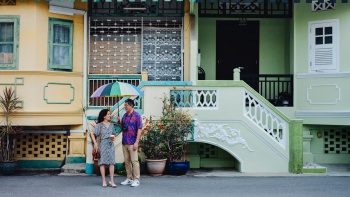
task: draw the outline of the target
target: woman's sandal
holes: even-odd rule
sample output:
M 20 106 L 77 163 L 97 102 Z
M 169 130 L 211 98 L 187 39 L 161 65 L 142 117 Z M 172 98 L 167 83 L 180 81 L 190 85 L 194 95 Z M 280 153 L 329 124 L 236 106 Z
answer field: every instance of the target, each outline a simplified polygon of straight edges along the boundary
M 115 184 L 111 184 L 111 182 L 109 182 L 109 186 L 113 188 L 116 188 L 118 186 Z
M 102 184 L 102 187 L 105 188 L 107 187 L 107 184 Z

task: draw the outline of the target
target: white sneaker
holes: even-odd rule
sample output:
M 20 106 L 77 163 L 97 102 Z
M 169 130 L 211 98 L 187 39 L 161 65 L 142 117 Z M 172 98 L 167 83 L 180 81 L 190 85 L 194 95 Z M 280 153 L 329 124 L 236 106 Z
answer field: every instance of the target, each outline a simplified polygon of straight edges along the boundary
M 127 179 L 125 181 L 121 182 L 121 185 L 128 185 L 133 184 L 133 180 Z
M 136 180 L 132 182 L 134 183 L 131 184 L 131 187 L 136 187 L 140 185 L 140 181 Z

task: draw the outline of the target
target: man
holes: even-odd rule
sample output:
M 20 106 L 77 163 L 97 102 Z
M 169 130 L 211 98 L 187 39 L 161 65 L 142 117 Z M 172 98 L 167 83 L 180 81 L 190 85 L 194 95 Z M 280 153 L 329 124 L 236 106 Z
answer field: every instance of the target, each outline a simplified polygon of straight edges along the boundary
M 126 112 L 123 116 L 121 120 L 118 115 L 117 120 L 119 126 L 122 130 L 122 146 L 125 164 L 127 175 L 127 179 L 120 184 L 124 185 L 131 185 L 132 187 L 136 187 L 140 185 L 140 165 L 138 159 L 138 147 L 141 135 L 142 129 L 142 118 L 140 114 L 134 110 L 134 101 L 131 99 L 127 99 L 124 104 Z

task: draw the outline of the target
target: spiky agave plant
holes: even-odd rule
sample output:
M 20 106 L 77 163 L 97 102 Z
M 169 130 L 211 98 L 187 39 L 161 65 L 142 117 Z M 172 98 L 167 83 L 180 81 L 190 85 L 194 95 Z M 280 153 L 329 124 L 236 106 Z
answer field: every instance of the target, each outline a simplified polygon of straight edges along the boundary
M 16 134 L 19 134 L 22 128 L 13 126 L 12 127 L 11 116 L 18 108 L 17 106 L 18 100 L 17 96 L 16 98 L 14 89 L 6 87 L 3 91 L 3 95 L 0 95 L 0 107 L 3 112 L 5 118 L 4 125 L 0 127 L 0 139 L 1 157 L 1 161 L 5 162 L 14 160 L 14 153 L 16 138 L 15 139 Z

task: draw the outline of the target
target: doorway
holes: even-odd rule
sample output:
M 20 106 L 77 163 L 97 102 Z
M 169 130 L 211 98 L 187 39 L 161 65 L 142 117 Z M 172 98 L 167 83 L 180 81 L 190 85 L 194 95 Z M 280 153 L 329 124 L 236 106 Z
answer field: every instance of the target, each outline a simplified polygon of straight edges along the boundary
M 238 67 L 242 67 L 241 72 L 242 75 L 249 74 L 259 75 L 259 21 L 249 21 L 243 24 L 238 21 L 217 21 L 216 24 L 216 80 L 233 80 L 233 69 Z M 257 84 L 249 84 L 255 89 Z

